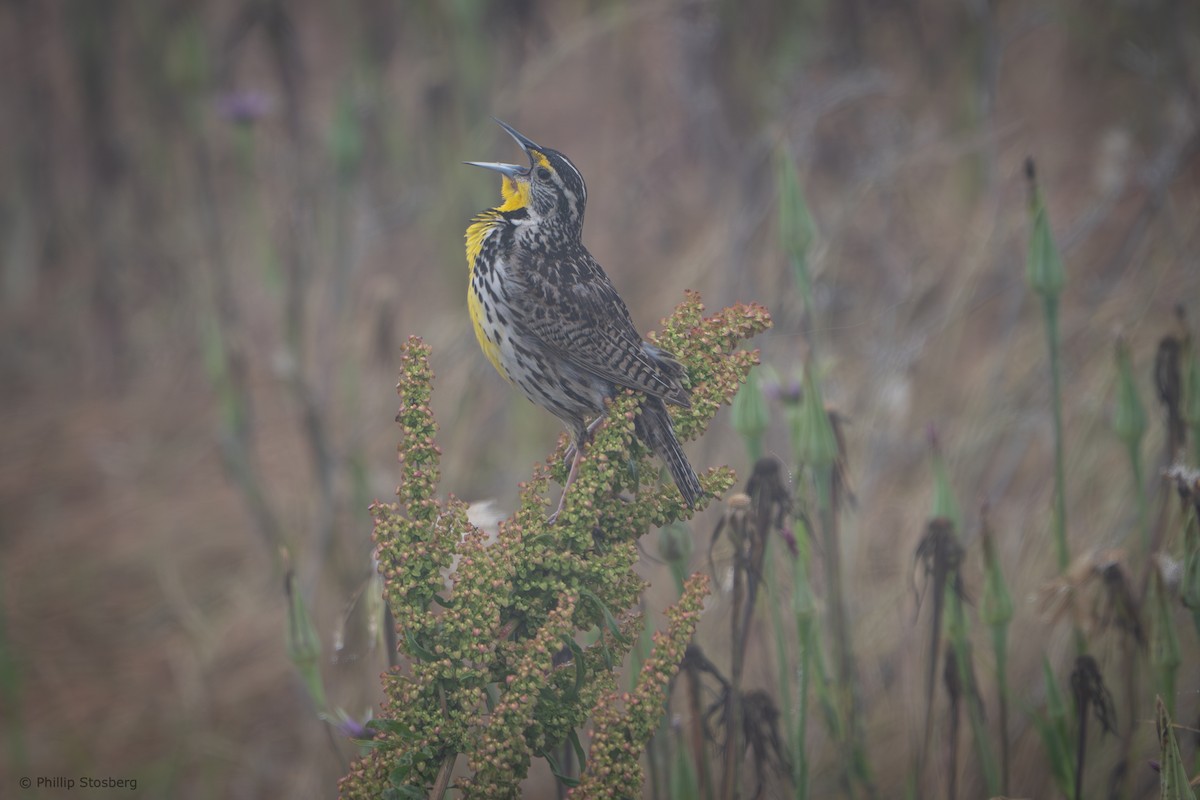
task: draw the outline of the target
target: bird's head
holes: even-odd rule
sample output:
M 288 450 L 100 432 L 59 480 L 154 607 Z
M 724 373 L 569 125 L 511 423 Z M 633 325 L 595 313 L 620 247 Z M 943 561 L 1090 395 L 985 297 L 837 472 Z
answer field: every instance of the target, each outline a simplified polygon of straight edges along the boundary
M 529 167 L 497 162 L 464 162 L 498 172 L 502 175 L 502 194 L 505 202 L 500 208 L 507 211 L 524 209 L 533 223 L 545 222 L 559 225 L 578 236 L 582 229 L 587 193 L 586 186 L 580 172 L 567 157 L 558 151 L 540 146 L 502 121 L 496 120 L 527 154 L 530 162 Z

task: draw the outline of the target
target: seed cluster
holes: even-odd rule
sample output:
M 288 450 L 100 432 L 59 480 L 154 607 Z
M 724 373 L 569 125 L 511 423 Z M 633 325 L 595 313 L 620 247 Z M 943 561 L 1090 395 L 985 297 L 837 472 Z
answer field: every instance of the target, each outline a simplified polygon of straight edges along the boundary
M 342 798 L 427 795 L 439 772 L 463 754 L 472 776 L 456 782 L 466 797 L 516 798 L 532 757 L 555 753 L 592 717 L 596 726 L 577 797 L 609 797 L 640 784 L 639 755 L 662 713 L 663 691 L 694 631 L 708 580 L 693 576 L 679 604 L 668 610 L 669 630 L 661 634 L 632 694 L 616 692 L 615 672 L 636 639 L 642 622 L 632 610 L 646 585 L 633 568 L 638 559 L 637 541 L 652 525 L 663 526 L 692 514 L 673 485 L 657 480 L 656 462 L 633 434 L 640 398 L 631 392 L 615 397 L 582 460 L 562 513 L 555 524 L 547 524 L 545 495 L 551 476 L 563 481 L 562 449 L 520 486 L 520 507 L 491 540 L 468 521 L 466 505 L 452 496 L 437 500 L 440 452 L 434 440 L 437 428 L 429 406 L 433 378 L 427 345 L 414 336 L 404 346 L 400 377 L 401 477 L 396 503 L 374 503 L 376 554 L 405 664 L 383 676 L 386 699 L 365 754 L 341 781 Z M 692 388 L 692 408 L 671 410 L 682 439 L 698 437 L 721 405 L 729 402 L 758 358 L 756 352 L 736 349 L 741 341 L 770 327 L 770 317 L 760 306 L 735 306 L 705 319 L 699 296 L 689 292 L 656 340 L 685 364 Z M 721 466 L 700 477 L 708 497 L 719 496 L 735 482 L 733 471 Z

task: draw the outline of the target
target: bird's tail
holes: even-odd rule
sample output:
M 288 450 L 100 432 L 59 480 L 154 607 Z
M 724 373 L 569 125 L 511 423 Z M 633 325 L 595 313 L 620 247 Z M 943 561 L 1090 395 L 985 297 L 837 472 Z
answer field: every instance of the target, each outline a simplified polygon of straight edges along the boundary
M 665 462 L 672 477 L 688 506 L 692 508 L 704 493 L 697 476 L 689 462 L 675 433 L 664 402 L 657 397 L 647 396 L 635 424 L 636 435 L 645 442 Z

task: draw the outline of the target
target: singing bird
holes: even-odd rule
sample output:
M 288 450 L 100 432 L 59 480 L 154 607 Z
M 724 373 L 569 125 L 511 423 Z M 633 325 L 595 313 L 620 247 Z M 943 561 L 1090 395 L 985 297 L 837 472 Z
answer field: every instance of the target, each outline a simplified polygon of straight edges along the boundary
M 645 396 L 635 423 L 635 434 L 662 458 L 689 508 L 704 493 L 673 429 L 666 405 L 690 406 L 684 367 L 669 353 L 641 339 L 627 307 L 603 269 L 581 241 L 587 195 L 586 183 L 577 167 L 561 152 L 540 146 L 510 126 L 496 120 L 528 155 L 529 167 L 497 162 L 464 162 L 500 173 L 502 203 L 475 216 L 466 232 L 466 252 L 469 269 L 468 308 L 478 342 L 491 364 L 532 402 L 550 411 L 565 424 L 572 438 L 571 465 L 561 500 L 550 520 L 557 519 L 577 472 L 584 446 L 605 413 L 605 399 L 628 387 Z

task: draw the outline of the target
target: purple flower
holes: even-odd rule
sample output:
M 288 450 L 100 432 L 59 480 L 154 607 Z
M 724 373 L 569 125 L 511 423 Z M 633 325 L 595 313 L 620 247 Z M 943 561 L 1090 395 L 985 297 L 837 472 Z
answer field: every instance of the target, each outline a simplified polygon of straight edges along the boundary
M 370 728 L 347 715 L 343 715 L 343 718 L 338 722 L 336 726 L 342 733 L 350 738 L 360 740 L 370 740 L 375 738 L 377 732 L 372 728 Z
M 253 90 L 237 90 L 225 93 L 219 96 L 216 101 L 216 109 L 219 116 L 228 121 L 242 125 L 249 125 L 273 111 L 274 102 L 271 96 L 264 92 Z
M 937 428 L 935 424 L 931 422 L 927 425 L 926 432 L 926 438 L 930 448 L 935 453 L 940 452 L 941 443 Z
M 794 559 L 799 556 L 797 539 L 793 529 L 789 527 L 784 527 L 780 529 L 780 534 Z

